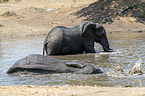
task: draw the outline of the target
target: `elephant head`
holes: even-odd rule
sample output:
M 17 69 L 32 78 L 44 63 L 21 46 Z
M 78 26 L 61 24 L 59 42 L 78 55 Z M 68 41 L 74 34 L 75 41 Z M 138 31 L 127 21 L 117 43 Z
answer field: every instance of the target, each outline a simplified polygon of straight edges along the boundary
M 93 22 L 85 21 L 80 25 L 82 29 L 81 30 L 82 33 L 81 34 L 84 39 L 85 39 L 85 43 L 90 43 L 87 45 L 92 46 L 94 46 L 94 42 L 98 43 L 102 45 L 103 49 L 105 52 L 110 52 L 108 51 L 113 50 L 109 47 L 109 43 L 107 38 L 107 34 L 104 28 L 101 24 L 97 24 Z

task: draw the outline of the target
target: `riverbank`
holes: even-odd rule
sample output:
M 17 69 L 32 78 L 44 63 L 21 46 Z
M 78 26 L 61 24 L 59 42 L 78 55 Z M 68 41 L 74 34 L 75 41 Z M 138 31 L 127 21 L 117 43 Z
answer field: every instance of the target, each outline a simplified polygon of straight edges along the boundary
M 143 86 L 142 88 L 138 87 L 133 88 L 131 87 L 121 88 L 123 87 L 100 87 L 84 86 L 50 86 L 52 87 L 48 86 L 0 86 L 0 95 L 5 96 L 27 96 L 25 95 L 34 96 L 141 96 L 145 94 L 145 89 Z
M 9 38 L 16 37 L 35 36 L 46 36 L 47 34 L 53 27 L 58 26 L 62 26 L 71 27 L 75 26 L 79 24 L 86 19 L 89 15 L 89 10 L 87 10 L 86 17 L 84 16 L 79 16 L 75 13 L 80 10 L 89 8 L 89 5 L 91 9 L 94 4 L 98 2 L 95 0 L 88 0 L 90 1 L 82 0 L 66 0 L 66 2 L 63 0 L 64 1 L 58 0 L 52 0 L 54 1 L 49 0 L 45 1 L 35 0 L 27 1 L 29 0 L 23 0 L 19 2 L 15 2 L 14 0 L 9 1 L 11 2 L 1 3 L 0 4 L 0 29 L 1 35 L 0 33 L 0 38 Z M 136 18 L 131 15 L 120 17 L 119 15 L 112 19 L 114 21 L 111 23 L 107 23 L 103 24 L 103 25 L 108 33 L 108 36 L 117 36 L 122 37 L 126 36 L 125 34 L 141 33 L 145 33 L 145 25 L 142 23 L 138 22 L 138 18 Z M 113 6 L 114 2 L 112 5 L 109 6 Z M 85 14 L 85 11 L 84 13 L 81 14 Z
M 87 0 L 79 0 L 76 2 L 72 0 L 47 0 L 43 1 L 37 0 L 23 0 L 19 2 L 14 2 L 14 0 L 9 1 L 11 2 L 1 3 L 0 4 L 0 33 L 1 31 L 0 37 L 7 38 L 16 37 L 33 36 L 37 36 L 46 35 L 49 31 L 52 28 L 56 26 L 63 25 L 61 26 L 71 27 L 75 26 L 79 24 L 83 21 L 83 18 L 76 18 L 78 17 L 74 15 L 75 12 L 81 8 L 90 4 L 96 0 L 85 1 Z

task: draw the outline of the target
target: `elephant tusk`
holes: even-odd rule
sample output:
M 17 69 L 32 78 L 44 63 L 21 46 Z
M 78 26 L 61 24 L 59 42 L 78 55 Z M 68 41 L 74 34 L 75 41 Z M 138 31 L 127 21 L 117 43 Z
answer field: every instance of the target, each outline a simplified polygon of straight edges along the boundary
M 109 48 L 109 49 L 104 46 L 102 47 L 108 52 L 110 52 L 112 50 L 114 49 Z
M 114 50 L 111 48 L 109 48 L 109 50 Z
M 105 50 L 103 51 L 109 51 L 104 45 L 103 47 Z

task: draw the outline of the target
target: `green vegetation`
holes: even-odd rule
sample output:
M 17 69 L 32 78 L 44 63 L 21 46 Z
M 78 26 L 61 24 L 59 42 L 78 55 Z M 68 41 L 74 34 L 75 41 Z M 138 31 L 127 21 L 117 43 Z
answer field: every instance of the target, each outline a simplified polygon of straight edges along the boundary
M 0 3 L 7 2 L 10 0 L 0 0 Z
M 0 3 L 8 2 L 12 2 L 9 0 L 0 0 Z M 15 2 L 19 2 L 23 0 L 14 0 Z

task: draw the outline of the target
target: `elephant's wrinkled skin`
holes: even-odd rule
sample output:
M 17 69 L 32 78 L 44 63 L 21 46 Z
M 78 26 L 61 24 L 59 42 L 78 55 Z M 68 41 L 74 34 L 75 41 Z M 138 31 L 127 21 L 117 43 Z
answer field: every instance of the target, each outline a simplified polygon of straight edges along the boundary
M 96 68 L 94 68 L 96 67 L 92 65 L 87 63 L 68 63 L 64 61 L 60 60 L 50 57 L 41 55 L 32 54 L 28 55 L 28 56 L 17 61 L 17 62 L 6 72 L 10 74 L 11 73 L 22 72 L 41 73 L 45 74 L 60 73 L 68 73 L 85 74 L 97 74 L 102 73 L 104 72 L 100 70 L 102 69 Z
M 82 52 L 89 53 L 94 53 L 96 52 L 94 48 L 94 42 L 100 43 L 102 46 L 105 52 L 107 52 L 111 50 L 111 48 L 109 48 L 109 43 L 107 37 L 106 32 L 103 26 L 99 24 L 97 24 L 93 22 L 88 21 L 84 21 L 79 25 L 72 28 L 67 28 L 63 26 L 58 26 L 52 29 L 48 34 L 45 39 L 44 44 L 43 51 L 43 55 L 44 55 L 46 51 L 47 56 L 48 55 L 62 55 L 73 54 L 84 53 Z

